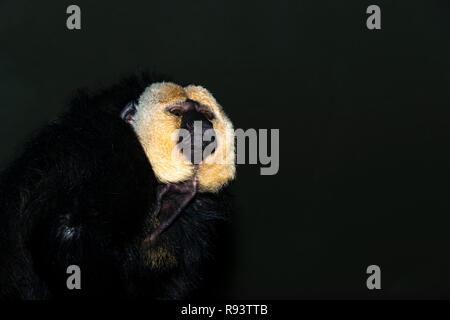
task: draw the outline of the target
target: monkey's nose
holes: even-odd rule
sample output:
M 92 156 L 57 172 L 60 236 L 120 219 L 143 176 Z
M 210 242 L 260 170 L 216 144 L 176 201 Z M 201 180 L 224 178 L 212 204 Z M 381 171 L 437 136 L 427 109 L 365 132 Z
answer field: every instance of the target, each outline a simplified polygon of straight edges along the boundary
M 194 109 L 184 113 L 181 120 L 180 129 L 184 129 L 188 131 L 188 139 L 182 143 L 183 152 L 188 159 L 194 164 L 198 164 L 203 161 L 206 157 L 215 152 L 217 145 L 213 124 L 201 113 Z

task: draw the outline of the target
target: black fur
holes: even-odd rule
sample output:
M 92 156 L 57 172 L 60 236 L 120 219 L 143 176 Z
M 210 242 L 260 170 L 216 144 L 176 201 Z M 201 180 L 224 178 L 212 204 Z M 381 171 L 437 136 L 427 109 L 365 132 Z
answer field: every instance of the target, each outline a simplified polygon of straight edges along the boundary
M 175 258 L 176 264 L 153 267 L 146 262 L 153 249 L 142 245 L 142 240 L 151 233 L 157 182 L 143 150 L 132 128 L 119 117 L 122 108 L 130 101 L 135 101 L 149 84 L 168 79 L 148 74 L 130 77 L 109 89 L 95 94 L 80 91 L 70 104 L 68 111 L 41 131 L 27 144 L 23 153 L 0 177 L 0 297 L 4 299 L 37 299 L 79 297 L 127 297 L 182 298 L 190 296 L 202 277 L 203 264 L 209 259 L 217 230 L 225 219 L 229 210 L 229 201 L 225 191 L 218 194 L 197 194 L 177 220 L 157 240 L 156 247 L 161 246 Z M 68 290 L 66 286 L 68 265 L 77 265 L 81 267 L 82 290 Z

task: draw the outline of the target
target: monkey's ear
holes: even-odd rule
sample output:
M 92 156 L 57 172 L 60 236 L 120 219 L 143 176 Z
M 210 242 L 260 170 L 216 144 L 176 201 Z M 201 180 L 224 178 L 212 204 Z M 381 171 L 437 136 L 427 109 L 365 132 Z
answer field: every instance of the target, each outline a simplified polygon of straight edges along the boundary
M 134 116 L 136 113 L 136 106 L 134 102 L 129 102 L 122 111 L 120 115 L 123 120 L 128 123 L 132 123 L 133 121 Z
M 168 227 L 169 227 L 195 195 L 197 191 L 197 183 L 196 178 L 180 183 L 170 183 L 158 186 L 157 193 L 157 205 L 155 214 L 160 224 L 157 227 L 152 233 L 149 240 L 152 241 L 162 232 Z

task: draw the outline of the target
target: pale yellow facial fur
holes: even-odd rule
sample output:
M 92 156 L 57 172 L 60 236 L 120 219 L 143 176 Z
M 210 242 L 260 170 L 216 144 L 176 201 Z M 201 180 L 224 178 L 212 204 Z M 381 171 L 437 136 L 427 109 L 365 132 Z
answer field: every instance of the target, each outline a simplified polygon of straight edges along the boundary
M 234 145 L 233 126 L 211 93 L 201 86 L 195 86 L 191 85 L 184 88 L 173 83 L 156 83 L 148 87 L 140 97 L 136 110 L 136 114 L 132 123 L 158 180 L 163 183 L 175 183 L 190 180 L 196 173 L 200 192 L 218 192 L 221 188 L 235 177 L 235 166 L 234 162 L 235 154 Z M 193 164 L 186 160 L 181 152 L 174 152 L 177 142 L 174 133 L 180 127 L 180 119 L 167 111 L 167 107 L 187 101 L 187 99 L 191 99 L 208 108 L 214 113 L 215 118 L 211 121 L 216 132 L 217 146 L 216 151 L 199 164 L 197 170 Z

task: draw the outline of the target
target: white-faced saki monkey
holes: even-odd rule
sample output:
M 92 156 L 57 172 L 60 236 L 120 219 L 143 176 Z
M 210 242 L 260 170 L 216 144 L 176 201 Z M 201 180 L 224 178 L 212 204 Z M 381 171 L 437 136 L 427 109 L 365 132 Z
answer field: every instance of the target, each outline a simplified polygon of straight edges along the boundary
M 0 175 L 0 299 L 46 299 L 100 297 L 175 299 L 191 297 L 201 285 L 204 269 L 213 254 L 218 235 L 217 231 L 231 212 L 229 184 L 235 176 L 233 127 L 222 108 L 209 91 L 199 85 L 180 86 L 161 76 L 145 73 L 126 78 L 110 88 L 96 91 L 79 90 L 61 115 L 34 135 L 17 158 Z M 194 136 L 195 124 L 200 124 L 201 132 L 214 130 L 212 153 L 195 163 L 179 146 L 191 140 L 190 152 L 198 151 L 197 138 L 180 141 L 181 137 L 173 134 L 181 129 Z M 77 266 L 79 273 L 80 287 L 71 287 L 68 279 L 71 275 L 69 266 Z M 201 151 L 210 145 L 201 140 Z M 224 155 L 233 161 L 219 161 Z

